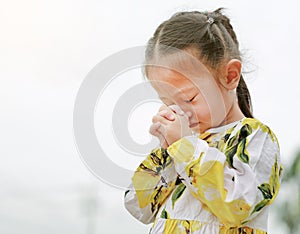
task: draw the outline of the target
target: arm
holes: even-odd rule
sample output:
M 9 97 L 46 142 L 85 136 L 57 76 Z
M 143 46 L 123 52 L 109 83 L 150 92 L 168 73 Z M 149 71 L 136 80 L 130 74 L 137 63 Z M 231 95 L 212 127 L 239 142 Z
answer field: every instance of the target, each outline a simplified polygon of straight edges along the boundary
M 240 226 L 250 221 L 258 214 L 262 212 L 263 208 L 273 202 L 278 192 L 280 180 L 279 149 L 278 144 L 274 135 L 266 126 L 259 124 L 257 120 L 249 120 L 245 119 L 250 122 L 244 121 L 237 131 L 230 132 L 223 137 L 215 147 L 210 147 L 206 141 L 191 136 L 182 138 L 171 145 L 167 149 L 170 155 L 174 160 L 177 173 L 184 178 L 187 186 L 191 191 L 195 198 L 202 202 L 207 209 L 219 218 L 220 222 L 225 225 L 235 227 Z
M 130 186 L 129 190 L 126 191 L 124 200 L 126 209 L 136 218 L 142 222 L 146 224 L 153 222 L 156 215 L 159 209 L 166 199 L 170 194 L 173 190 L 175 186 L 177 175 L 174 167 L 174 163 L 164 148 L 158 148 L 154 149 L 140 165 L 135 172 L 132 178 L 132 183 Z

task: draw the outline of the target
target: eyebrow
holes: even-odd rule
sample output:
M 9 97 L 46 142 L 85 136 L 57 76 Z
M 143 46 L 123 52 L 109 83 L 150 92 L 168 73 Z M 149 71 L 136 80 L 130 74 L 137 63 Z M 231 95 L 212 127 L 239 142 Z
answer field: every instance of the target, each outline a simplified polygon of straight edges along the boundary
M 198 91 L 197 87 L 196 89 L 195 86 L 191 86 L 186 89 L 179 89 L 176 93 L 175 91 L 175 95 L 177 95 L 181 93 L 185 93 L 195 90 L 196 91 L 197 90 Z M 166 100 L 170 100 L 166 97 L 160 96 L 158 97 L 162 100 L 165 99 Z
M 168 100 L 168 98 L 167 97 L 163 97 L 159 96 L 159 99 L 164 100 Z
M 195 90 L 199 91 L 198 90 L 195 86 L 196 85 L 192 86 L 191 86 L 185 89 L 179 89 L 176 93 L 175 91 L 175 95 L 177 95 L 181 93 L 187 93 Z

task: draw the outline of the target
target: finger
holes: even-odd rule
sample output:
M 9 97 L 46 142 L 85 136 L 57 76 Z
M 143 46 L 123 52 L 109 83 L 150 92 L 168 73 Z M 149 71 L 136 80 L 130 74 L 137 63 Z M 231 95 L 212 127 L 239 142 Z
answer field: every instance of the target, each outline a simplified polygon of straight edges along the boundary
M 165 137 L 165 130 L 163 126 L 162 125 L 158 128 L 157 132 L 159 132 L 159 134 L 158 138 L 160 142 L 161 147 L 166 148 L 169 146 L 169 145 Z
M 164 103 L 159 109 L 159 110 L 158 114 L 159 113 L 166 118 L 172 121 L 175 119 L 174 112 L 170 107 L 165 105 Z
M 184 113 L 182 109 L 177 105 L 172 105 L 168 106 L 173 112 L 180 115 L 184 115 Z
M 161 122 L 161 124 L 166 124 L 170 121 L 168 119 L 158 114 L 156 116 L 155 114 L 152 118 L 152 123 Z
M 169 146 L 166 140 L 162 134 L 159 130 L 159 129 L 161 126 L 161 125 L 158 121 L 158 123 L 153 124 L 150 126 L 149 133 L 154 136 L 158 138 L 161 147 L 166 148 Z
M 159 111 L 166 110 L 168 109 L 168 106 L 164 104 L 160 106 Z
M 166 132 L 165 127 L 159 122 L 152 124 L 149 129 L 150 134 L 151 134 L 157 137 L 162 136 L 164 137 Z
M 158 136 L 162 134 L 157 130 L 160 128 L 161 124 L 162 123 L 159 122 L 152 124 L 149 129 L 149 132 L 151 135 Z
M 157 130 L 160 134 L 161 135 L 165 138 L 166 136 L 166 130 L 164 125 L 163 127 L 162 123 L 158 128 Z
M 171 121 L 173 121 L 175 119 L 174 112 L 173 114 L 172 110 L 169 109 L 169 110 L 164 109 L 164 110 L 159 111 L 158 114 L 163 117 Z

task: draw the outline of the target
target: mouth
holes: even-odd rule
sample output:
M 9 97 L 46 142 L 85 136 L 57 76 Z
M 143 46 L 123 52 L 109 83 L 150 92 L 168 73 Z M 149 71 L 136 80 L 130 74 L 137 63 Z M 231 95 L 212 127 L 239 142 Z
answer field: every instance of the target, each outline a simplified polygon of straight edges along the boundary
M 199 121 L 198 123 L 194 123 L 190 125 L 189 124 L 189 128 L 193 128 L 199 125 Z

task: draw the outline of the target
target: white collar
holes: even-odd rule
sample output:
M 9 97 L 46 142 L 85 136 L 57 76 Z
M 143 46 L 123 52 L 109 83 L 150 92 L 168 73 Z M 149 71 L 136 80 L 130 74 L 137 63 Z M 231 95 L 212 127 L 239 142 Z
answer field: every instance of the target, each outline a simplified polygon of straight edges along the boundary
M 237 121 L 221 126 L 215 128 L 211 128 L 206 131 L 206 132 L 213 133 L 225 132 L 228 129 L 236 125 L 240 122 L 244 120 L 247 117 L 243 117 L 243 118 Z

